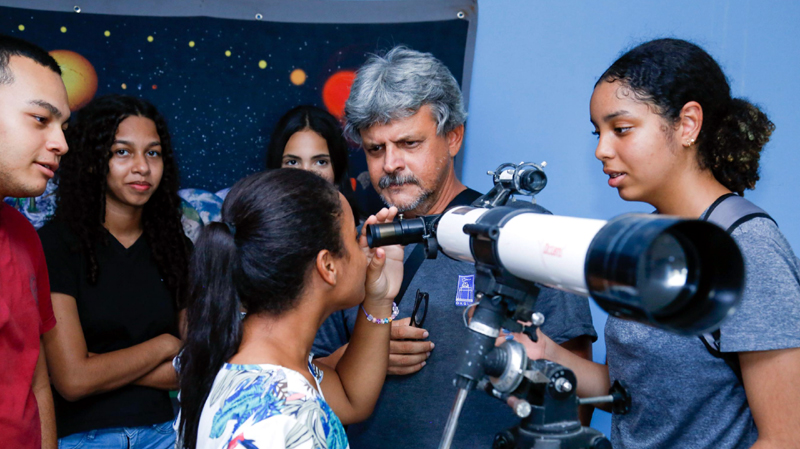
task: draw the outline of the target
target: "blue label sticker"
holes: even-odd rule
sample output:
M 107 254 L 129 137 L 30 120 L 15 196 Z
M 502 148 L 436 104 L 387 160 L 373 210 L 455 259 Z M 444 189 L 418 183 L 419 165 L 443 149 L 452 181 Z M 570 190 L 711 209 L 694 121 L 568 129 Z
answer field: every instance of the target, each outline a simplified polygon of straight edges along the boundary
M 474 304 L 474 275 L 459 275 L 457 291 L 455 301 L 455 306 L 468 306 Z

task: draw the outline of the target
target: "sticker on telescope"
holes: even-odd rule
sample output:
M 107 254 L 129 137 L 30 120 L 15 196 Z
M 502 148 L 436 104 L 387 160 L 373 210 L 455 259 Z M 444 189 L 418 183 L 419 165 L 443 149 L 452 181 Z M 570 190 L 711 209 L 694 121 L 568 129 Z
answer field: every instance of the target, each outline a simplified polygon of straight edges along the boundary
M 458 286 L 455 301 L 455 306 L 468 306 L 474 304 L 474 275 L 459 275 L 458 280 Z

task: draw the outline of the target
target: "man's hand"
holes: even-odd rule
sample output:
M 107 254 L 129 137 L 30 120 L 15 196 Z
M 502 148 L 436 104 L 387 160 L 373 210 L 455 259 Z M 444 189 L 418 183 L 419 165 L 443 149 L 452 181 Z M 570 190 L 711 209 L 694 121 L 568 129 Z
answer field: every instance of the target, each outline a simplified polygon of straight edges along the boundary
M 421 341 L 429 336 L 429 332 L 424 329 L 410 326 L 410 317 L 392 322 L 388 374 L 397 375 L 405 375 L 414 373 L 423 368 L 435 345 L 429 341 Z
M 525 333 L 502 333 L 496 340 L 495 346 L 499 346 L 508 340 L 513 339 L 520 343 L 524 346 L 528 358 L 532 360 L 545 359 L 551 359 L 551 355 L 547 354 L 547 350 L 556 344 L 548 337 L 542 333 L 540 328 L 537 328 L 537 342 L 533 342 Z

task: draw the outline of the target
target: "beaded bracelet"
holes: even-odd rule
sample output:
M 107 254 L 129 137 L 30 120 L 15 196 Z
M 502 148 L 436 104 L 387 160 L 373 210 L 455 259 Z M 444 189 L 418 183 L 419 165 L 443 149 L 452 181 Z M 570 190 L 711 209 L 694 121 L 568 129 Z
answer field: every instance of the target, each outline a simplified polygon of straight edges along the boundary
M 362 303 L 361 307 L 367 319 L 371 322 L 378 324 L 387 324 L 392 322 L 396 318 L 399 313 L 399 309 L 396 303 L 393 302 L 392 307 L 392 314 L 390 317 L 381 319 L 377 318 L 370 314 L 366 311 Z

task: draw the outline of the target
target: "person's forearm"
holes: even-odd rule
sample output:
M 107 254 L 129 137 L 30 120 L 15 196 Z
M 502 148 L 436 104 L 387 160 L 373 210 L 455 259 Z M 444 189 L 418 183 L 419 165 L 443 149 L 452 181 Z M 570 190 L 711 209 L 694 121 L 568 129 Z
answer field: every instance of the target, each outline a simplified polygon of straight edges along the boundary
M 586 335 L 569 340 L 559 345 L 562 347 L 586 360 L 592 360 L 592 345 L 591 338 Z M 579 417 L 582 425 L 586 426 L 590 425 L 594 409 L 593 405 L 581 405 L 579 408 Z
M 562 365 L 572 370 L 575 374 L 578 380 L 577 396 L 582 397 L 590 397 L 607 395 L 610 387 L 610 383 L 608 369 L 606 365 L 596 363 L 586 359 L 558 345 L 548 345 L 546 351 L 546 358 Z
M 363 420 L 371 414 L 384 382 L 388 365 L 390 330 L 390 324 L 377 324 L 368 321 L 360 309 L 359 314 L 355 324 L 353 334 L 347 348 L 336 366 L 336 370 L 351 407 L 352 422 Z M 387 306 L 368 306 L 368 311 L 374 316 L 382 318 L 392 314 L 391 305 Z
M 164 390 L 176 390 L 179 388 L 178 383 L 178 377 L 171 360 L 167 360 L 154 369 L 135 381 L 134 385 L 149 387 Z
M 152 371 L 163 362 L 175 356 L 176 351 L 172 344 L 162 335 L 137 345 L 112 352 L 79 358 L 75 363 L 69 363 L 58 370 L 53 370 L 53 382 L 56 388 L 65 399 L 73 401 L 92 395 L 113 390 L 132 383 Z
M 42 449 L 57 449 L 57 438 L 53 399 L 45 360 L 44 347 L 40 342 L 40 353 L 35 370 L 32 389 L 37 402 L 41 427 Z

